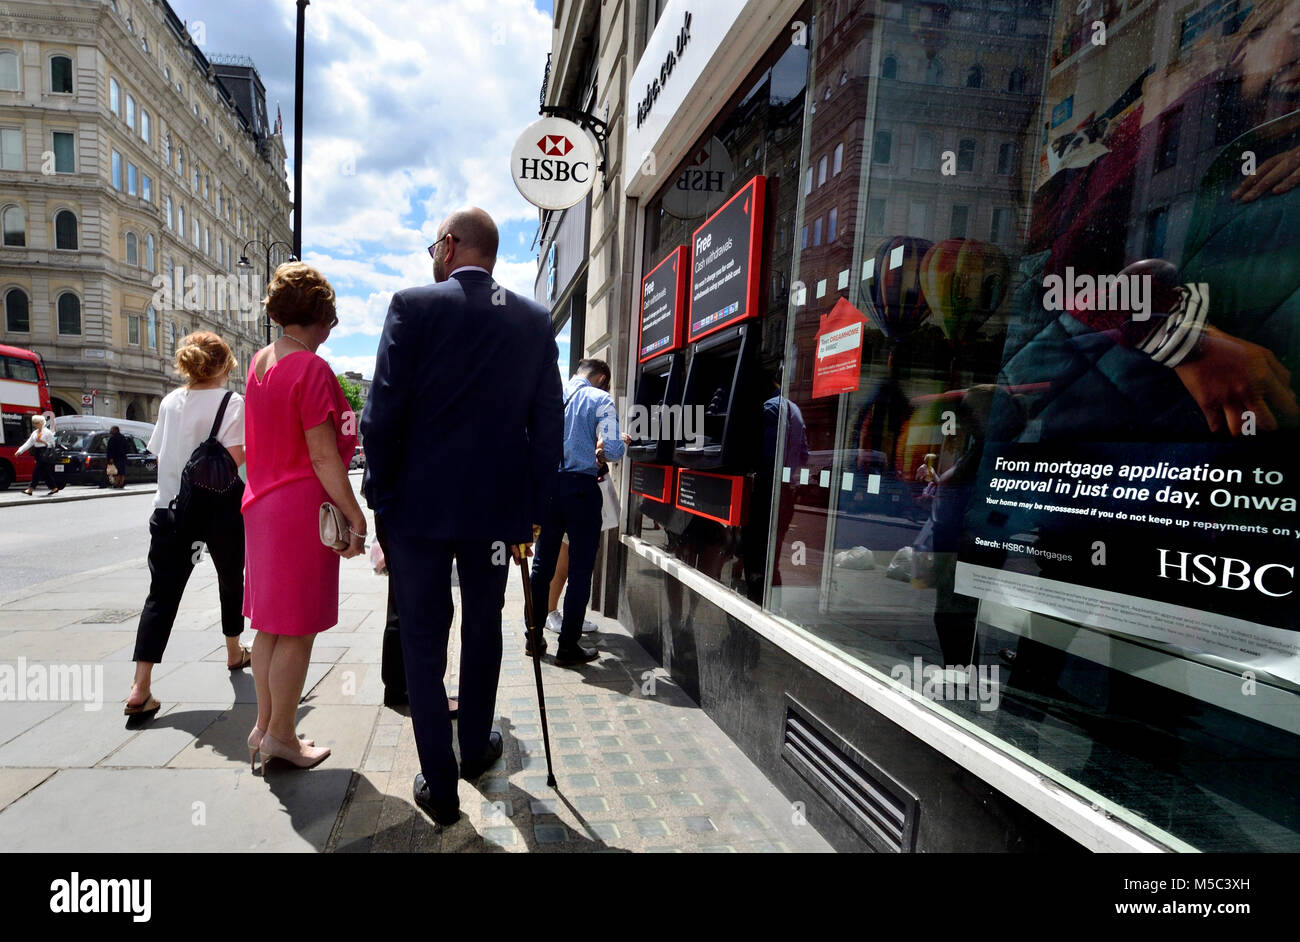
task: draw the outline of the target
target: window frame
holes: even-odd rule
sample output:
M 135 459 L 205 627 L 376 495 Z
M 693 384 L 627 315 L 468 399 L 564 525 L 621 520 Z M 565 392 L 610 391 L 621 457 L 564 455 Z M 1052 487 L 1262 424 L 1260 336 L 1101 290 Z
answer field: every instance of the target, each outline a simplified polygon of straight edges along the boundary
M 79 217 L 75 211 L 66 206 L 55 211 L 53 220 L 54 234 L 54 247 L 55 251 L 75 252 L 80 250 L 79 225 Z M 73 223 L 73 246 L 59 246 L 59 220 L 66 215 L 71 216 Z
M 79 337 L 84 336 L 84 317 L 82 299 L 73 289 L 63 289 L 57 296 L 55 305 L 56 335 L 60 337 Z M 63 303 L 65 298 L 72 298 L 76 303 L 77 328 L 75 332 L 65 331 L 63 321 Z
M 7 248 L 27 248 L 27 236 L 26 232 L 27 216 L 25 207 L 18 203 L 8 203 L 0 206 L 0 246 Z M 21 243 L 12 243 L 7 240 L 8 231 L 5 225 L 5 220 L 11 210 L 20 214 L 21 220 Z
M 50 95 L 73 96 L 76 92 L 75 66 L 73 56 L 66 52 L 55 51 L 47 55 L 48 90 Z M 54 62 L 59 59 L 66 60 L 68 64 L 68 81 L 70 88 L 66 91 L 60 91 L 54 88 L 55 75 L 54 70 Z
M 51 152 L 55 155 L 55 174 L 74 175 L 78 172 L 77 147 L 77 131 L 50 129 Z M 58 170 L 58 149 L 56 145 L 56 139 L 62 136 L 66 136 L 72 140 L 71 156 L 72 162 L 72 170 Z
M 30 296 L 25 289 L 17 285 L 10 285 L 4 289 L 3 295 L 4 321 L 6 333 L 17 333 L 30 334 L 32 325 Z M 13 327 L 10 320 L 10 297 L 16 293 L 22 296 L 25 306 L 26 328 Z

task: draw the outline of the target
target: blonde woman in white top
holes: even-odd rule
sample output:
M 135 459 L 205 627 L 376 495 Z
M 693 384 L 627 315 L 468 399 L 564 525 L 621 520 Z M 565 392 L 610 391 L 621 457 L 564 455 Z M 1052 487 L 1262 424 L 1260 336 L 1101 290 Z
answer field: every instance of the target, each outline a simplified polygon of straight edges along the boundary
M 52 460 L 54 452 L 55 438 L 53 433 L 47 426 L 44 415 L 36 415 L 32 417 L 33 431 L 24 444 L 17 449 L 16 455 L 21 455 L 32 449 L 35 465 L 31 481 L 24 493 L 31 497 L 38 483 L 42 481 L 49 487 L 47 496 L 58 493 L 63 487 L 55 484 Z

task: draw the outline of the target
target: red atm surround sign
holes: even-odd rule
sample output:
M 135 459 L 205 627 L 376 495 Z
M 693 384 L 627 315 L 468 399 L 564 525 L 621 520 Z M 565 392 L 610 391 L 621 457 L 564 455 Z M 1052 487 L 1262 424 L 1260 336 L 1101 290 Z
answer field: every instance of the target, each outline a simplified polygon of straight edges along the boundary
M 659 503 L 668 504 L 672 502 L 676 470 L 674 466 L 637 462 L 632 462 L 630 489 L 631 493 L 640 495 Z M 658 477 L 661 481 L 661 486 L 656 490 L 653 481 Z
M 687 338 L 690 343 L 740 322 L 757 317 L 761 285 L 761 263 L 766 184 L 765 176 L 755 176 L 693 233 L 691 248 L 691 280 Z
M 688 306 L 689 270 L 689 249 L 685 246 L 678 246 L 652 269 L 642 280 L 638 353 L 638 362 L 643 363 L 662 355 L 680 349 L 684 344 L 684 326 Z
M 746 515 L 745 491 L 746 477 L 738 475 L 729 475 L 678 468 L 674 503 L 677 509 L 729 526 L 739 526 L 744 522 Z M 684 484 L 687 488 L 687 494 L 682 493 Z

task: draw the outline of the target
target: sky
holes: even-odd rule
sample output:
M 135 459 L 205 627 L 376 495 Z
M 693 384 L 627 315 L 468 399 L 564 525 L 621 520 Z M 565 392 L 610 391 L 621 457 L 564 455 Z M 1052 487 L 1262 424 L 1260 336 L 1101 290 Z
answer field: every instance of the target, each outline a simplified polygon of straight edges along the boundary
M 303 257 L 325 274 L 336 290 L 340 322 L 319 352 L 340 372 L 353 369 L 371 377 L 378 338 L 393 291 L 433 281 L 427 249 L 443 216 L 463 205 L 482 205 L 498 223 L 502 239 L 495 276 L 505 287 L 531 297 L 537 266 L 534 247 L 538 212 L 516 192 L 508 171 L 509 153 L 520 131 L 538 117 L 538 98 L 551 38 L 552 0 L 312 0 L 306 10 L 304 96 Z M 266 87 L 269 114 L 283 113 L 288 183 L 293 185 L 295 28 L 297 7 L 294 0 L 169 0 L 206 55 L 235 54 L 251 56 Z

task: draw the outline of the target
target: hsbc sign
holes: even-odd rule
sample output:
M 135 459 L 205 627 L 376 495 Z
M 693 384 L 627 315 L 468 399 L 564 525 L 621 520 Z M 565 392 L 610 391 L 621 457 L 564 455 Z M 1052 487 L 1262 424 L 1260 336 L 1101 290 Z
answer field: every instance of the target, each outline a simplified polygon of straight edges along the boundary
M 597 160 L 595 147 L 587 133 L 576 123 L 556 117 L 545 117 L 530 125 L 519 137 L 512 151 L 511 172 L 516 187 L 524 198 L 541 209 L 563 210 L 580 202 L 592 188 Z

